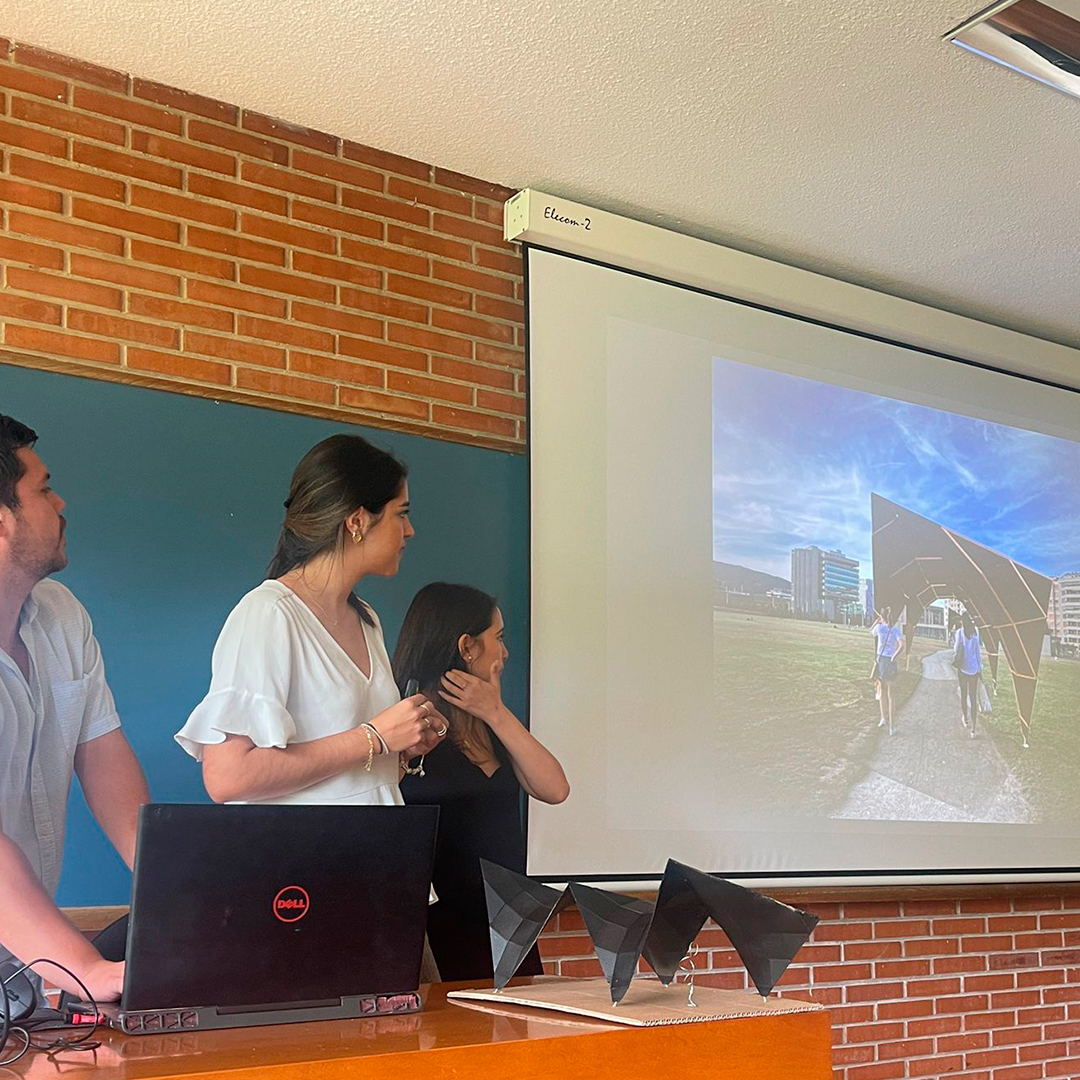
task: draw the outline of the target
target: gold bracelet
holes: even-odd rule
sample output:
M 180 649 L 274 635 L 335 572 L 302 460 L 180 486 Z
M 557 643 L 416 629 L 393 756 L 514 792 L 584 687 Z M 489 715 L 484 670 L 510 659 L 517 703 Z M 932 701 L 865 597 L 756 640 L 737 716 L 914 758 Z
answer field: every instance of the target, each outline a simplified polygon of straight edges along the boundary
M 364 766 L 366 772 L 371 772 L 375 750 L 375 744 L 373 735 L 366 724 L 361 726 L 367 738 L 369 750 L 367 760 Z

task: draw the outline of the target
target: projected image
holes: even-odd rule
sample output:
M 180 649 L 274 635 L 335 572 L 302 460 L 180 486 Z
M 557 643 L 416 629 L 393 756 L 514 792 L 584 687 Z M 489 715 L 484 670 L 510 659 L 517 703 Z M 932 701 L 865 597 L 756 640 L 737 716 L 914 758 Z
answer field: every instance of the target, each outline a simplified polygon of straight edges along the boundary
M 1030 823 L 1076 821 L 1080 810 L 1080 553 L 1080 443 L 716 358 L 713 363 L 713 591 L 715 699 L 724 727 L 723 781 L 733 802 L 765 812 L 777 804 L 808 816 L 893 821 Z

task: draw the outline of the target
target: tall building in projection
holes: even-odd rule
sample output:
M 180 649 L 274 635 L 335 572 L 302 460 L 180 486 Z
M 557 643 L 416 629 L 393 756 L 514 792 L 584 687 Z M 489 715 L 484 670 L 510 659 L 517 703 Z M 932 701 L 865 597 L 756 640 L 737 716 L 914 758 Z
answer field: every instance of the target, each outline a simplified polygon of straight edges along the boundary
M 1080 646 L 1080 572 L 1070 572 L 1053 579 L 1047 622 L 1050 635 L 1060 643 L 1075 647 Z
M 860 590 L 859 561 L 848 557 L 838 550 L 827 551 L 813 545 L 808 547 L 791 549 L 791 573 L 793 610 L 797 616 L 838 620 L 858 613 L 860 606 Z

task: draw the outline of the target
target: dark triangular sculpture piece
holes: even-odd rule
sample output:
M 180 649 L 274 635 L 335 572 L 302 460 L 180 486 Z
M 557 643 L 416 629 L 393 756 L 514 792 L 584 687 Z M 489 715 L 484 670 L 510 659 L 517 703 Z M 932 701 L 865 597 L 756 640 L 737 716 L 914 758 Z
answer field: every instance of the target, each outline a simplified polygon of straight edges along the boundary
M 648 932 L 654 911 L 654 905 L 642 900 L 585 886 L 578 883 L 570 883 L 570 892 L 581 914 L 610 987 L 612 1003 L 617 1005 L 625 994 L 636 971 L 645 938 Z
M 495 988 L 502 989 L 513 976 L 551 917 L 569 903 L 569 892 L 549 888 L 526 877 L 485 860 L 480 859 L 490 931 Z
M 818 917 L 669 859 L 655 904 L 574 883 L 561 892 L 481 859 L 489 919 L 496 990 L 505 986 L 537 939 L 547 921 L 573 899 L 581 913 L 608 982 L 614 1005 L 622 1000 L 636 972 L 638 959 L 643 955 L 665 985 L 669 985 L 706 920 L 710 917 L 725 931 L 761 995 L 767 997 L 817 925 Z
M 801 948 L 808 940 L 819 920 L 818 916 L 805 912 L 723 879 L 714 877 L 670 859 L 664 875 L 680 876 L 694 892 L 708 913 L 726 934 L 745 965 L 752 981 L 762 996 L 767 997 Z

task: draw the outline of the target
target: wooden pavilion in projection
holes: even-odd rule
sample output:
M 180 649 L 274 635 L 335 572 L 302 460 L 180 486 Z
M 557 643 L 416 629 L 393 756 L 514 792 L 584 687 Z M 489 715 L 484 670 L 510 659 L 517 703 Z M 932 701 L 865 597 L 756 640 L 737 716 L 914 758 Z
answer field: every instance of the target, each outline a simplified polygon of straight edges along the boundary
M 906 607 L 905 643 L 909 649 L 922 609 L 939 599 L 956 598 L 972 616 L 988 654 L 992 677 L 996 684 L 999 654 L 1002 650 L 1013 678 L 1024 743 L 1027 747 L 1052 584 L 1051 579 L 873 492 L 871 496 L 874 605 L 878 612 L 888 607 L 895 613 Z

